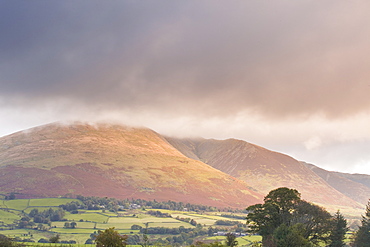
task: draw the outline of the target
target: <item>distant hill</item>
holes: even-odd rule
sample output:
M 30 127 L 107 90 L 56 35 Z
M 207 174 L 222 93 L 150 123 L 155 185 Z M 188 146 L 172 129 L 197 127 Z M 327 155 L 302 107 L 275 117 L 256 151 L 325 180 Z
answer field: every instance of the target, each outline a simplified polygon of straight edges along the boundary
M 332 210 L 343 208 L 358 208 L 363 207 L 357 200 L 342 193 L 310 169 L 300 162 L 289 156 L 276 152 L 239 140 L 232 139 L 224 140 L 189 139 L 166 138 L 170 143 L 188 157 L 199 160 L 213 167 L 245 182 L 262 194 L 266 194 L 271 190 L 283 186 L 297 189 L 301 193 L 303 198 L 307 200 L 324 206 Z
M 261 202 L 264 196 L 271 190 L 283 186 L 297 189 L 305 199 L 323 206 L 332 211 L 339 209 L 343 212 L 362 209 L 370 194 L 370 176 L 329 172 L 297 160 L 287 155 L 272 151 L 241 140 L 183 139 L 164 137 L 150 129 L 128 127 L 116 125 L 92 125 L 77 123 L 70 125 L 63 125 L 55 123 L 34 128 L 9 135 L 0 138 L 0 194 L 16 192 L 18 198 L 62 196 L 67 194 L 76 195 L 123 198 L 138 198 L 162 201 L 172 200 L 221 207 L 244 208 L 249 205 Z
M 68 194 L 91 196 L 123 198 L 135 198 L 180 201 L 222 207 L 243 208 L 261 201 L 263 196 L 250 188 L 248 184 L 199 161 L 187 157 L 172 146 L 160 135 L 150 129 L 125 127 L 116 125 L 99 125 L 93 126 L 85 124 L 62 125 L 58 124 L 49 124 L 13 134 L 0 138 L 0 193 L 17 192 L 20 197 L 41 197 L 58 196 Z
M 323 179 L 330 185 L 334 188 L 350 198 L 362 204 L 367 204 L 370 198 L 370 176 L 363 174 L 351 174 L 336 172 L 328 171 L 311 164 L 303 163 L 305 165 Z

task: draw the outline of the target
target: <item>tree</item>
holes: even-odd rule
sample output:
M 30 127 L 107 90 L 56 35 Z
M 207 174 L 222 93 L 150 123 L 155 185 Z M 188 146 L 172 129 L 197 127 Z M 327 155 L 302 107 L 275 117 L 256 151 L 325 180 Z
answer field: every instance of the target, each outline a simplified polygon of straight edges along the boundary
M 76 229 L 77 223 L 73 221 L 73 222 L 70 223 L 70 227 L 74 229 L 75 227 Z
M 234 247 L 238 245 L 238 240 L 237 242 L 235 234 L 231 233 L 227 233 L 226 236 L 226 246 Z
M 338 210 L 334 216 L 332 222 L 332 228 L 331 232 L 329 236 L 330 243 L 329 247 L 341 247 L 345 245 L 344 243 L 345 235 L 348 229 L 347 226 L 347 222 L 345 218 L 341 214 L 339 210 Z
M 60 239 L 60 235 L 58 234 L 54 236 L 49 239 L 49 242 L 52 243 L 58 243 Z
M 14 200 L 16 197 L 14 192 L 10 192 L 12 193 L 9 193 L 9 195 L 5 196 L 5 200 Z
M 95 240 L 97 247 L 121 247 L 126 246 L 127 243 L 126 243 L 128 236 L 126 235 L 120 235 L 116 230 L 115 232 L 114 227 L 101 231 L 99 230 Z
M 281 187 L 281 188 L 276 189 L 269 192 L 267 196 L 264 198 L 264 202 L 273 204 L 277 206 L 281 214 L 288 214 L 297 203 L 301 201 L 300 197 L 300 193 L 295 189 L 290 189 L 285 187 Z
M 249 228 L 248 232 L 261 234 L 263 246 L 307 246 L 306 241 L 315 244 L 321 241 L 328 242 L 327 236 L 330 231 L 330 223 L 331 215 L 324 209 L 300 199 L 300 194 L 297 190 L 284 187 L 270 191 L 264 199 L 264 204 L 259 204 L 253 205 L 247 208 L 249 212 L 247 216 L 247 221 Z M 297 240 L 287 245 L 286 242 Z
M 141 230 L 142 228 L 142 226 L 135 224 L 131 226 L 131 230 Z
M 309 240 L 304 237 L 304 226 L 301 224 L 296 224 L 292 226 L 288 227 L 287 225 L 283 224 L 282 223 L 274 232 L 274 237 L 275 243 L 277 247 L 308 247 L 313 245 L 309 242 Z
M 313 204 L 307 202 L 302 199 L 297 206 L 296 210 L 293 214 L 293 219 L 292 217 L 291 225 L 297 224 L 299 223 L 303 225 L 304 229 L 303 236 L 311 242 L 317 244 L 321 241 L 327 243 L 329 240 L 328 235 L 331 231 L 332 225 L 331 223 L 332 217 L 329 212 L 328 212 L 323 208 Z
M 94 244 L 93 239 L 90 238 L 85 241 L 85 245 L 88 244 L 93 244 L 93 242 Z
M 253 233 L 257 233 L 261 235 L 263 239 L 263 243 L 267 246 L 267 242 L 271 242 L 271 239 L 276 228 L 283 224 L 289 225 L 292 215 L 300 201 L 300 195 L 298 191 L 294 189 L 291 189 L 284 187 L 270 191 L 264 199 L 265 204 L 256 204 L 249 207 L 247 209 L 249 212 L 247 216 L 247 222 L 249 225 L 249 231 Z
M 149 245 L 149 239 L 148 234 L 147 236 L 148 230 L 149 222 L 144 223 L 145 225 L 144 234 L 143 232 L 142 239 L 142 243 L 139 244 L 143 247 L 145 247 Z
M 3 247 L 15 247 L 19 245 L 17 244 L 9 238 L 4 235 L 0 234 L 0 246 Z
M 370 246 L 370 200 L 366 206 L 366 209 L 365 216 L 362 216 L 361 225 L 355 235 L 355 237 L 354 246 L 359 247 L 365 247 Z

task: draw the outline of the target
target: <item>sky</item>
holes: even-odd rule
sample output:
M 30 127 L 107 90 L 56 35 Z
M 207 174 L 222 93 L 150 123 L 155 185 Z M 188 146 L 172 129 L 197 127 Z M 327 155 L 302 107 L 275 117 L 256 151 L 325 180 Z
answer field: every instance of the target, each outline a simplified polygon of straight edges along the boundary
M 195 0 L 183 1 L 161 0 L 153 1 L 81 0 L 48 1 L 44 0 L 3 0 L 0 5 L 0 136 L 56 121 L 108 122 L 147 127 L 165 135 L 184 137 L 199 137 L 219 139 L 236 138 L 279 152 L 332 171 L 370 174 L 370 27 L 370 1 L 327 0 L 323 1 L 291 0 L 269 1 L 254 0 L 246 1 Z

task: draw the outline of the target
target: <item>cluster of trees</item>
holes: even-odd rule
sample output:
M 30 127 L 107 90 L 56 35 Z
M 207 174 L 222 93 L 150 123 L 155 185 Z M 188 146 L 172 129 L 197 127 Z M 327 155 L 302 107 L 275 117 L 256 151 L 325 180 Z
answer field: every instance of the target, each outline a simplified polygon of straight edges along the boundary
M 45 230 L 45 226 L 42 224 L 48 224 L 48 225 L 53 221 L 59 221 L 64 220 L 63 218 L 65 214 L 64 210 L 60 208 L 55 209 L 51 208 L 41 212 L 37 209 L 32 209 L 29 214 L 25 214 L 17 223 L 17 228 L 33 228 L 38 222 L 37 228 L 40 230 Z
M 5 195 L 5 200 L 12 200 L 16 199 L 16 193 L 14 192 L 12 192 L 7 195 Z
M 245 219 L 245 216 L 236 215 L 232 214 L 221 214 L 221 217 L 228 218 L 238 219 L 243 220 Z
M 198 236 L 194 231 L 185 231 L 180 234 L 176 236 L 167 237 L 166 239 L 159 238 L 152 243 L 149 243 L 149 239 L 144 236 L 134 235 L 130 236 L 124 235 L 120 235 L 114 228 L 110 228 L 104 231 L 99 231 L 98 235 L 95 238 L 94 242 L 99 246 L 113 247 L 117 247 L 129 245 L 137 245 L 146 246 L 153 245 L 166 246 L 178 246 L 186 244 L 186 245 L 204 247 L 216 247 L 227 246 L 234 247 L 238 245 L 238 242 L 235 235 L 230 233 L 226 235 L 226 239 L 224 243 L 218 242 L 214 242 L 207 244 L 197 241 L 193 245 L 194 238 Z
M 182 226 L 181 226 L 177 228 L 157 227 L 152 227 L 144 228 L 140 229 L 140 233 L 151 234 L 155 234 L 174 235 L 178 235 L 182 233 L 189 233 L 193 231 L 198 233 L 196 234 L 198 235 L 206 235 L 207 233 L 207 231 L 205 230 L 193 228 L 186 228 Z
M 177 244 L 184 245 L 184 244 L 189 245 L 194 241 L 194 238 L 201 236 L 205 236 L 208 234 L 208 230 L 199 225 L 195 228 L 186 228 L 182 226 L 178 228 L 153 227 L 146 228 L 142 228 L 139 233 L 146 234 L 169 235 L 173 236 L 168 236 L 164 239 L 157 239 L 156 241 L 159 243 L 172 246 Z M 142 241 L 138 236 L 131 239 L 130 235 L 129 240 L 130 244 L 141 244 L 138 242 L 133 242 L 134 238 L 137 241 Z
M 361 225 L 358 230 L 355 234 L 355 238 L 353 246 L 356 247 L 365 247 L 370 246 L 370 201 L 369 201 L 366 207 L 366 211 L 364 216 L 362 216 Z
M 160 209 L 177 210 L 181 211 L 185 210 L 198 212 L 202 211 L 213 212 L 219 211 L 216 207 L 194 204 L 180 202 L 176 202 L 169 200 L 170 201 L 161 202 L 155 201 L 157 200 L 150 201 L 138 199 L 134 199 L 128 200 L 128 199 L 123 201 L 133 204 L 137 204 L 147 208 Z
M 339 211 L 332 217 L 325 209 L 305 201 L 300 198 L 300 194 L 296 189 L 283 188 L 279 188 L 270 192 L 264 199 L 264 203 L 253 205 L 247 208 L 248 212 L 247 221 L 249 225 L 249 232 L 262 235 L 262 242 L 263 246 L 274 247 L 286 246 L 297 247 L 301 247 L 317 245 L 320 243 L 324 243 L 330 246 L 343 246 L 343 242 L 347 228 L 347 222 Z
M 77 214 L 78 213 L 78 209 L 86 208 L 85 205 L 80 203 L 81 202 L 75 201 L 70 202 L 65 204 L 60 205 L 59 207 L 66 211 L 67 211 L 73 214 Z
M 32 209 L 28 215 L 30 217 L 34 219 L 32 220 L 36 223 L 42 223 L 47 224 L 52 221 L 60 221 L 64 220 L 65 212 L 62 208 L 58 208 L 56 209 L 50 208 L 47 210 L 41 211 L 41 212 L 36 208 L 34 209 Z
M 171 214 L 167 213 L 163 213 L 163 212 L 156 210 L 158 211 L 151 210 L 146 212 L 148 213 L 148 214 L 156 217 L 167 218 L 172 218 Z
M 214 223 L 217 225 L 231 226 L 235 226 L 235 225 L 239 227 L 243 227 L 247 226 L 239 221 L 222 220 L 218 220 Z
M 197 226 L 198 225 L 196 221 L 193 219 L 189 218 L 185 218 L 177 216 L 176 219 L 180 221 L 186 222 L 194 226 Z
M 247 208 L 248 213 L 247 217 L 247 221 L 249 228 L 249 232 L 262 235 L 262 245 L 269 247 L 281 247 L 285 246 L 296 247 L 316 246 L 320 244 L 325 244 L 330 247 L 340 247 L 344 246 L 345 235 L 348 230 L 347 221 L 338 210 L 333 216 L 324 209 L 318 206 L 305 201 L 300 198 L 300 194 L 296 189 L 282 188 L 270 191 L 264 199 L 264 203 L 253 205 Z M 362 216 L 361 224 L 358 229 L 354 234 L 351 246 L 356 247 L 370 247 L 370 200 L 366 207 L 365 215 Z
M 74 229 L 75 227 L 76 229 L 77 223 L 73 221 L 71 222 L 65 222 L 64 227 L 65 228 Z
M 119 200 L 114 198 L 110 198 L 92 197 L 87 197 L 79 195 L 76 198 L 83 202 L 83 204 L 79 204 L 78 202 L 72 203 L 61 205 L 64 209 L 68 211 L 75 210 L 78 208 L 92 210 L 96 210 L 101 208 L 102 205 L 106 209 L 112 211 L 118 211 L 122 209 L 130 209 L 130 206 L 134 204 L 140 205 L 143 208 L 161 209 L 176 210 L 186 210 L 200 212 L 200 211 L 215 212 L 219 210 L 215 207 L 201 205 L 179 202 L 175 202 L 170 200 L 163 202 L 159 202 L 155 200 L 150 201 L 141 199 L 131 199 Z M 72 206 L 73 203 L 76 206 Z
M 23 243 L 27 242 L 34 242 L 34 241 L 29 239 L 25 240 L 23 238 L 23 240 L 15 238 L 13 239 L 0 234 L 0 246 L 3 247 L 20 247 L 29 246 L 31 245 L 25 244 Z M 66 241 L 60 241 L 60 237 L 58 234 L 53 236 L 48 239 L 43 238 L 39 239 L 38 243 L 59 243 L 61 244 L 60 247 L 66 246 L 65 244 L 71 245 L 72 244 L 76 244 L 76 241 L 72 240 Z M 31 246 L 39 246 L 33 244 Z M 56 245 L 52 245 L 56 247 L 58 246 Z

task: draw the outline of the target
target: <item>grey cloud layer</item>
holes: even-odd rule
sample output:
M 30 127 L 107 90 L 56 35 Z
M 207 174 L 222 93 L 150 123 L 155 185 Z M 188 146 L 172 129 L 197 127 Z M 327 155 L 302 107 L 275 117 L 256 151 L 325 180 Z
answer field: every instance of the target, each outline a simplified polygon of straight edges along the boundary
M 57 97 L 79 104 L 99 107 L 158 110 L 167 112 L 218 115 L 234 114 L 244 110 L 252 110 L 266 117 L 280 117 L 323 113 L 330 117 L 341 117 L 368 110 L 370 105 L 370 75 L 368 71 L 370 60 L 370 50 L 369 3 L 362 1 L 351 3 L 344 1 L 281 1 L 277 2 L 245 1 L 224 2 L 220 1 L 56 1 L 5 1 L 0 9 L 0 29 L 3 37 L 0 42 L 0 81 L 0 98 L 29 104 L 33 102 L 47 102 Z

